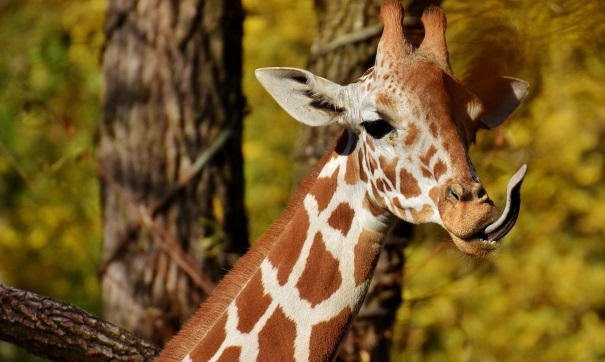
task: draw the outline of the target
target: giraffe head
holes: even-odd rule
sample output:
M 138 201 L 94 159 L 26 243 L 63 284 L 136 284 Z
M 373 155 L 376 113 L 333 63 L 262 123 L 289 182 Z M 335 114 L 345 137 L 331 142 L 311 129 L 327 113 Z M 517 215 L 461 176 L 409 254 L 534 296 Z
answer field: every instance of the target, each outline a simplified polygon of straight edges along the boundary
M 496 208 L 484 189 L 470 160 L 468 150 L 479 129 L 491 129 L 501 124 L 519 106 L 527 91 L 528 83 L 514 78 L 496 77 L 475 88 L 481 90 L 481 94 L 473 94 L 456 79 L 450 66 L 445 38 L 446 19 L 442 11 L 435 7 L 427 9 L 421 19 L 425 28 L 425 38 L 417 49 L 406 38 L 403 31 L 403 7 L 396 1 L 388 1 L 380 8 L 384 29 L 378 47 L 375 66 L 371 68 L 355 83 L 342 86 L 303 70 L 291 68 L 266 68 L 255 71 L 258 79 L 282 107 L 296 119 L 310 126 L 323 126 L 336 122 L 349 129 L 349 148 L 343 155 L 352 159 L 346 166 L 353 168 L 359 183 L 364 185 L 372 207 L 413 223 L 436 222 L 444 227 L 460 250 L 471 255 L 485 255 L 496 248 L 497 242 L 514 226 L 520 205 L 519 189 L 525 172 L 525 166 L 510 180 L 505 210 L 499 219 Z

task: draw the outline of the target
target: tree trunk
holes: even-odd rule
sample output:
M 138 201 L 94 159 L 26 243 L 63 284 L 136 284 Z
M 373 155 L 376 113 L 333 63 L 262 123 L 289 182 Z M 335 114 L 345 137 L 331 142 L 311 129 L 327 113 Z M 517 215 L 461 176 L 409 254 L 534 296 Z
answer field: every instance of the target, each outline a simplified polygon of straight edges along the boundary
M 103 99 L 103 116 L 100 132 L 100 168 L 104 223 L 104 236 L 101 271 L 104 316 L 110 321 L 160 345 L 173 335 L 195 310 L 234 261 L 248 247 L 247 226 L 244 210 L 241 137 L 244 101 L 241 88 L 242 51 L 241 46 L 243 15 L 241 0 L 198 0 L 166 1 L 109 0 L 105 32 L 107 42 L 102 59 L 105 88 Z
M 340 84 L 352 83 L 374 64 L 377 45 L 382 31 L 379 10 L 383 0 L 315 0 L 315 4 L 318 23 L 318 31 L 310 53 L 308 70 Z M 402 273 L 405 262 L 404 248 L 412 233 L 411 225 L 401 222 L 394 227 L 385 241 L 385 246 L 380 258 L 364 304 L 342 346 L 338 359 L 342 361 L 385 361 L 389 359 L 396 313 L 402 301 Z M 341 128 L 337 124 L 323 128 L 304 127 L 295 154 L 295 179 L 300 180 L 319 159 L 329 146 Z M 403 2 L 407 11 L 404 26 L 409 37 L 415 44 L 419 44 L 423 37 L 423 29 L 419 19 L 425 7 L 431 4 L 438 4 L 442 1 L 409 0 Z

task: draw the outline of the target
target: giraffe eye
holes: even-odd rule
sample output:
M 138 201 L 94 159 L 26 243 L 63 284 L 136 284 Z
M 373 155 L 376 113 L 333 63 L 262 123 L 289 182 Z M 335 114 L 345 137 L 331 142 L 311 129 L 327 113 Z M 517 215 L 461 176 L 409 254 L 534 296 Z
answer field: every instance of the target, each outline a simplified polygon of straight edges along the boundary
M 389 133 L 394 129 L 389 123 L 381 119 L 373 121 L 367 121 L 360 123 L 364 128 L 372 137 L 376 139 L 380 139 Z

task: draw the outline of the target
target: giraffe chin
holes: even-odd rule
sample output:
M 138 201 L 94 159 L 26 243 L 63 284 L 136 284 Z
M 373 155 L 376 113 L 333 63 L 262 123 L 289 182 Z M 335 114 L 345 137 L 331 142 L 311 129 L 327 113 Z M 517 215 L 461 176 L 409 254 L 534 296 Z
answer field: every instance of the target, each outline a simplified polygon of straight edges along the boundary
M 462 239 L 452 234 L 450 234 L 453 241 L 459 250 L 468 255 L 475 257 L 484 257 L 488 255 L 497 249 L 499 245 L 498 241 L 489 241 L 480 237 L 474 237 L 470 239 Z
M 523 165 L 510 180 L 507 187 L 507 199 L 505 208 L 501 216 L 494 222 L 485 227 L 483 230 L 465 239 L 459 237 L 451 233 L 450 234 L 455 245 L 463 252 L 469 255 L 481 257 L 487 255 L 498 248 L 500 239 L 507 235 L 510 230 L 514 227 L 519 214 L 521 202 L 520 191 L 523 180 L 527 171 L 527 165 Z

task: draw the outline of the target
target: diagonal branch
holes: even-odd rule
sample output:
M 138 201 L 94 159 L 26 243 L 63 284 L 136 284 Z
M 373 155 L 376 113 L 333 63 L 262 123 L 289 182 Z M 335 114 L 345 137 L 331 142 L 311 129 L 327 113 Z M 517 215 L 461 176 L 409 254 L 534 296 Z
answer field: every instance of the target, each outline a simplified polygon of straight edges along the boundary
M 100 319 L 85 311 L 72 305 L 30 292 L 17 289 L 0 284 L 0 339 L 14 344 L 37 356 L 59 361 L 152 361 L 159 353 L 159 348 L 127 331 Z

